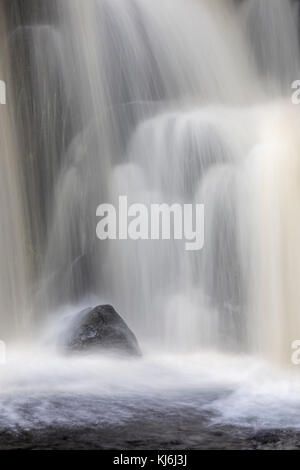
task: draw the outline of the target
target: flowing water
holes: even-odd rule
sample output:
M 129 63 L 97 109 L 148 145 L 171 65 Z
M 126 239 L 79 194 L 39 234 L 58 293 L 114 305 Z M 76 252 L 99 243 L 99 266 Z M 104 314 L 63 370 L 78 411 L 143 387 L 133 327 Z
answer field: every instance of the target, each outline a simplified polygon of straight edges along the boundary
M 21 176 L 18 166 L 18 155 L 16 133 L 16 129 L 13 122 L 13 116 L 7 111 L 5 103 L 0 105 L 0 136 L 1 148 L 0 171 L 0 215 L 1 219 L 0 244 L 0 296 L 1 300 L 0 321 L 1 338 L 5 339 L 11 335 L 25 335 L 26 321 L 30 314 L 28 299 L 29 289 L 26 256 L 26 234 L 25 221 L 22 204 L 21 181 Z M 4 47 L 1 55 L 0 70 L 1 78 L 5 83 L 10 81 L 9 59 Z M 3 9 L 1 5 L 0 14 L 0 42 L 5 45 L 6 32 L 3 17 Z M 7 91 L 5 100 L 9 99 Z
M 0 378 L 1 426 L 31 428 L 41 425 L 92 424 L 95 403 L 103 421 L 128 423 L 134 404 L 147 415 L 165 405 L 159 394 L 170 401 L 174 409 L 193 410 L 194 416 L 211 412 L 210 419 L 230 424 L 263 427 L 300 427 L 297 368 L 291 365 L 291 342 L 300 338 L 300 246 L 300 110 L 291 101 L 291 83 L 300 78 L 298 2 L 275 0 L 59 0 L 39 4 L 32 1 L 32 18 L 1 1 L 8 25 L 1 24 L 0 34 L 7 40 L 1 54 L 0 71 L 10 88 L 8 105 L 0 105 L 1 179 L 0 213 L 2 222 L 0 246 L 0 338 L 13 340 L 8 345 L 9 371 L 3 367 Z M 183 240 L 98 240 L 96 234 L 98 204 L 117 203 L 119 195 L 127 195 L 129 203 L 203 203 L 205 207 L 205 241 L 203 251 L 185 251 Z M 138 336 L 145 353 L 144 359 L 134 364 L 96 357 L 66 358 L 54 349 L 66 315 L 88 305 L 106 302 L 113 304 Z M 78 397 L 80 412 L 63 403 L 64 397 Z M 63 405 L 66 414 L 58 416 Z

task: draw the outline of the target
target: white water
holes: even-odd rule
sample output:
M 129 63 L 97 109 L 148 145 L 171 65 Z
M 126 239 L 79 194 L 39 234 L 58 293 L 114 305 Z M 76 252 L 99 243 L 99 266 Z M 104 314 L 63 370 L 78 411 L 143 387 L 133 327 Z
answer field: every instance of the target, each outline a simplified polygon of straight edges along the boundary
M 169 355 L 148 355 L 141 361 L 125 361 L 97 356 L 67 358 L 55 353 L 49 354 L 49 349 L 33 348 L 25 351 L 16 349 L 8 355 L 9 367 L 1 366 L 0 391 L 1 427 L 6 428 L 33 430 L 54 424 L 58 428 L 68 426 L 75 428 L 94 425 L 95 429 L 102 426 L 124 426 L 137 420 L 141 415 L 148 420 L 155 420 L 155 413 L 163 413 L 170 426 L 174 425 L 172 415 L 183 416 L 186 411 L 191 411 L 195 418 L 208 414 L 210 424 L 231 424 L 259 429 L 278 428 L 300 428 L 299 407 L 300 384 L 298 373 L 280 373 L 268 363 L 248 357 L 226 356 L 214 353 L 207 353 L 179 356 L 175 354 Z
M 50 397 L 73 395 L 107 397 L 133 395 L 151 397 L 181 388 L 194 392 L 211 388 L 232 390 L 209 404 L 222 422 L 266 426 L 300 426 L 295 411 L 299 409 L 297 367 L 289 369 L 292 340 L 300 338 L 300 248 L 300 140 L 299 136 L 300 110 L 291 104 L 291 82 L 300 78 L 300 57 L 295 3 L 280 0 L 246 0 L 238 6 L 229 0 L 56 0 L 58 19 L 54 26 L 33 25 L 21 32 L 33 41 L 31 91 L 38 107 L 48 112 L 35 117 L 42 130 L 22 128 L 22 137 L 14 135 L 15 129 L 0 117 L 0 137 L 5 143 L 0 165 L 4 167 L 2 188 L 12 205 L 9 212 L 1 197 L 0 214 L 5 223 L 4 241 L 0 243 L 1 267 L 1 335 L 6 338 L 11 317 L 20 333 L 24 322 L 39 336 L 38 344 L 8 348 L 8 367 L 2 367 L 0 401 L 4 411 L 3 424 L 33 426 L 39 423 L 93 420 L 93 408 L 91 403 L 76 411 L 70 404 L 64 416 L 54 409 Z M 103 202 L 115 202 L 122 193 L 128 195 L 129 202 L 205 203 L 205 248 L 199 253 L 186 253 L 181 242 L 99 242 L 96 238 L 96 207 Z M 113 304 L 137 335 L 147 356 L 141 361 L 128 363 L 99 357 L 79 358 L 64 357 L 52 348 L 69 304 L 75 312 L 86 305 L 86 298 Z M 31 141 L 29 156 L 37 163 L 27 166 L 17 165 L 18 147 L 22 149 L 22 141 Z M 122 415 L 119 405 L 108 407 L 103 419 L 113 420 Z M 26 302 L 34 287 L 35 317 L 31 323 Z M 24 404 L 30 395 L 38 399 L 31 415 L 24 414 Z M 18 194 L 23 170 L 26 189 L 21 200 Z M 52 86 L 64 104 L 56 104 Z M 272 367 L 284 364 L 285 372 Z M 42 53 L 42 45 L 47 43 L 47 54 Z M 11 156 L 9 167 L 4 152 Z M 16 99 L 16 113 L 22 104 Z M 40 337 L 45 329 L 47 341 Z M 23 222 L 20 211 L 28 217 Z
M 64 44 L 68 60 L 64 73 L 77 89 L 81 117 L 86 126 L 70 145 L 70 155 L 58 181 L 54 211 L 43 274 L 45 281 L 54 276 L 54 288 L 44 287 L 51 306 L 58 299 L 70 301 L 85 275 L 78 260 L 86 256 L 91 280 L 87 290 L 113 303 L 122 313 L 141 339 L 152 342 L 155 348 L 189 351 L 208 346 L 223 349 L 259 352 L 277 361 L 289 361 L 291 341 L 299 335 L 297 286 L 299 260 L 291 254 L 299 251 L 297 244 L 297 180 L 294 189 L 289 185 L 297 172 L 299 111 L 291 102 L 291 82 L 300 72 L 296 17 L 291 3 L 247 1 L 237 9 L 230 1 L 167 1 L 162 2 L 134 1 L 91 1 L 58 3 Z M 205 247 L 201 253 L 186 253 L 180 242 L 97 242 L 94 238 L 95 222 L 93 210 L 101 202 L 116 202 L 121 194 L 126 194 L 130 202 L 205 203 L 206 227 Z
M 1 144 L 0 161 L 0 218 L 1 222 L 0 239 L 0 297 L 1 301 L 0 310 L 0 334 L 2 341 L 12 336 L 24 336 L 28 327 L 28 318 L 30 314 L 28 295 L 29 291 L 28 280 L 28 273 L 26 257 L 26 240 L 25 219 L 22 206 L 21 179 L 18 166 L 18 146 L 16 136 L 16 131 L 11 110 L 7 105 L 0 104 L 0 140 Z M 0 69 L 1 79 L 9 84 L 10 77 L 9 60 L 4 46 L 1 54 Z M 0 38 L 1 44 L 5 44 L 6 33 L 2 8 L 0 6 Z M 6 101 L 9 102 L 10 98 L 9 88 L 7 86 Z

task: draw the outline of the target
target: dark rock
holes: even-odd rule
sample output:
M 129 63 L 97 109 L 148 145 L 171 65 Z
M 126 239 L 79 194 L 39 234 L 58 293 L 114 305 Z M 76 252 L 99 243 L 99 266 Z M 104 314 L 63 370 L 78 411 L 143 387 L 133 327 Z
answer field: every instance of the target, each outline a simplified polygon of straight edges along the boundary
M 121 317 L 111 305 L 102 305 L 94 308 L 86 309 L 80 312 L 78 323 L 75 328 L 71 338 L 68 343 L 68 349 L 75 351 L 97 350 L 102 349 L 106 351 L 125 353 L 129 355 L 140 356 L 141 352 L 138 342 L 134 334 L 129 328 Z

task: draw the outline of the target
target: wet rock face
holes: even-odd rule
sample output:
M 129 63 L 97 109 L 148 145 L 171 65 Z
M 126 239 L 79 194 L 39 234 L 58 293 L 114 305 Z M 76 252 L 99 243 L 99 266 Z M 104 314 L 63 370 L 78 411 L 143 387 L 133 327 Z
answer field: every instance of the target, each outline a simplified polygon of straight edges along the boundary
M 80 313 L 71 338 L 68 343 L 68 349 L 72 351 L 88 351 L 101 350 L 135 356 L 141 356 L 141 351 L 137 340 L 134 334 L 129 328 L 121 317 L 111 305 L 102 305 L 94 308 L 84 310 Z

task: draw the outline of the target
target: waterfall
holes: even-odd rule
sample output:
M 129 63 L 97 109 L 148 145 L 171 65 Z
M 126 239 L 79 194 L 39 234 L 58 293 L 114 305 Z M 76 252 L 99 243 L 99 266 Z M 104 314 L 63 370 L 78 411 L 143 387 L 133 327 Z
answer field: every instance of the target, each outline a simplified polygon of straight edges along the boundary
M 23 204 L 22 195 L 22 175 L 20 174 L 19 153 L 16 130 L 13 117 L 13 102 L 9 86 L 11 77 L 6 38 L 7 38 L 6 27 L 3 17 L 3 8 L 0 4 L 0 41 L 2 45 L 0 55 L 0 76 L 5 86 L 3 90 L 6 97 L 0 105 L 0 139 L 1 145 L 0 168 L 0 216 L 1 220 L 0 241 L 0 297 L 1 301 L 0 310 L 0 335 L 2 340 L 24 337 L 28 332 L 30 324 L 30 308 L 29 304 L 30 282 L 28 254 L 29 248 L 26 233 L 26 208 Z
M 20 74 L 25 64 L 30 64 L 30 74 L 22 85 L 24 93 L 20 93 L 20 77 L 15 79 L 17 138 L 4 115 L 6 108 L 0 108 L 0 131 L 5 143 L 1 164 L 2 192 L 0 211 L 5 228 L 1 236 L 1 268 L 2 312 L 12 311 L 21 301 L 13 296 L 26 291 L 27 273 L 24 240 L 28 237 L 33 247 L 31 285 L 34 290 L 35 318 L 38 324 L 49 314 L 65 305 L 83 302 L 89 298 L 112 303 L 144 342 L 169 351 L 193 351 L 206 348 L 261 354 L 279 362 L 289 357 L 291 341 L 300 336 L 299 295 L 300 264 L 299 185 L 300 144 L 297 132 L 300 113 L 291 103 L 291 82 L 300 78 L 300 58 L 296 2 L 280 0 L 212 0 L 55 0 L 49 25 L 32 22 L 13 31 L 10 36 L 11 55 L 19 47 L 23 48 L 23 61 L 13 61 L 13 69 Z M 96 236 L 96 208 L 101 203 L 117 203 L 119 195 L 127 195 L 129 203 L 203 203 L 205 207 L 205 245 L 200 252 L 186 252 L 181 240 L 121 240 L 99 241 Z M 21 185 L 19 171 L 26 190 L 23 198 L 19 195 Z M 20 164 L 13 144 L 16 140 L 20 149 Z M 28 231 L 21 211 L 28 215 Z M 5 326 L 7 314 L 2 313 L 0 319 Z

